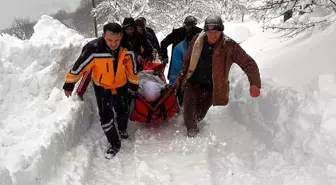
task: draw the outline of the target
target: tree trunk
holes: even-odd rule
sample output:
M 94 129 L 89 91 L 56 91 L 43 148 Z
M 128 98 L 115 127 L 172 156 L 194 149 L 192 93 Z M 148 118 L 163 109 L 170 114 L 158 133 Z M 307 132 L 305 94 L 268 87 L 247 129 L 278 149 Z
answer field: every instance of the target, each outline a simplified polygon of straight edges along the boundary
M 95 37 L 98 37 L 97 25 L 97 21 L 95 16 L 94 18 L 93 16 L 94 26 Z M 94 0 L 92 0 L 92 7 L 95 8 L 96 7 L 95 4 Z
M 293 10 L 291 9 L 287 11 L 284 13 L 284 21 L 285 23 L 288 19 L 292 18 L 293 12 Z

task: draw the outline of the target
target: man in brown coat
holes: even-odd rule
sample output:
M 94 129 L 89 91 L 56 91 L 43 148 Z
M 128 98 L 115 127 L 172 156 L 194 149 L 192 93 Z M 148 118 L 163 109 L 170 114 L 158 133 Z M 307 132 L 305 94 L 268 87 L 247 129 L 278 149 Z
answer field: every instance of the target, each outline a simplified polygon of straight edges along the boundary
M 205 19 L 204 32 L 202 32 L 197 36 L 194 37 L 188 49 L 188 53 L 184 59 L 180 72 L 174 84 L 175 88 L 181 86 L 184 91 L 184 113 L 183 111 L 184 122 L 187 128 L 188 136 L 192 137 L 196 136 L 199 131 L 197 124 L 199 122 L 203 119 L 211 106 L 224 106 L 228 104 L 229 98 L 229 83 L 228 79 L 230 67 L 234 63 L 238 64 L 248 77 L 250 84 L 250 95 L 257 98 L 260 94 L 261 83 L 259 70 L 255 61 L 233 40 L 223 34 L 224 28 L 222 19 L 219 16 L 211 15 Z

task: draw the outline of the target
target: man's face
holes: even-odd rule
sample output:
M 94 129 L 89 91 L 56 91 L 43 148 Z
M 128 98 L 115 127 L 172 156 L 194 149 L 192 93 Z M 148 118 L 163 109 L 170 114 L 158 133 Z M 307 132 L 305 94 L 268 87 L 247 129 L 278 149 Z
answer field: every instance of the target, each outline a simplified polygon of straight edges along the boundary
M 222 31 L 221 33 L 221 31 L 211 30 L 206 32 L 208 40 L 209 43 L 212 44 L 216 43 L 221 36 Z
M 137 29 L 139 33 L 143 34 L 145 30 L 146 29 L 140 26 L 137 26 Z
M 120 44 L 122 37 L 122 33 L 113 33 L 109 31 L 106 31 L 103 36 L 104 40 L 105 38 L 106 43 L 109 47 L 112 50 L 116 50 L 120 45 Z
M 189 33 L 192 29 L 194 26 L 195 25 L 184 25 L 186 29 L 186 32 Z
M 134 27 L 130 26 L 128 27 L 127 28 L 126 26 L 125 31 L 128 35 L 133 36 L 134 32 Z

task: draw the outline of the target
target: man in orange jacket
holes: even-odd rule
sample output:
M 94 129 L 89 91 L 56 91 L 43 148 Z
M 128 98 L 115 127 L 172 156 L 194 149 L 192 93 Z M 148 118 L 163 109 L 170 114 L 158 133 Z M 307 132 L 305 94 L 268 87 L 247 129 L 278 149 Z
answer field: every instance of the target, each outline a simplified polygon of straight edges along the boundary
M 129 89 L 137 92 L 139 80 L 137 73 L 137 68 L 133 52 L 121 47 L 120 44 L 123 34 L 122 33 L 122 27 L 116 23 L 108 23 L 103 27 L 104 35 L 86 44 L 83 49 L 81 54 L 75 63 L 72 69 L 67 73 L 65 83 L 63 87 L 66 96 L 70 97 L 75 85 L 84 74 L 90 74 L 92 79 L 98 106 L 101 125 L 106 135 L 108 141 L 111 145 L 106 152 L 106 158 L 111 158 L 120 150 L 121 144 L 121 139 L 126 139 L 128 135 L 126 130 L 129 116 L 129 102 L 128 104 Z M 116 113 L 116 120 L 114 120 L 114 110 Z

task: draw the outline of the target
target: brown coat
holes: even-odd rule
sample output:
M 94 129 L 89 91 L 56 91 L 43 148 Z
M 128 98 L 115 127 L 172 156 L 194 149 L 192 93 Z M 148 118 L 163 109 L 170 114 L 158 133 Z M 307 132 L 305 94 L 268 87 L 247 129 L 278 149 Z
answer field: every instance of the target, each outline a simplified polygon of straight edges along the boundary
M 249 79 L 250 85 L 255 85 L 261 88 L 261 82 L 259 70 L 257 65 L 253 58 L 252 58 L 233 40 L 226 36 L 222 35 L 218 42 L 216 44 L 214 50 L 212 62 L 213 62 L 213 94 L 212 92 L 213 105 L 227 105 L 229 100 L 229 83 L 228 78 L 230 69 L 232 64 L 235 63 L 245 72 Z M 204 31 L 200 35 L 195 37 L 191 42 L 188 49 L 188 52 L 183 61 L 179 76 L 177 78 L 182 84 L 182 88 L 184 87 L 186 82 L 191 76 L 197 64 L 200 54 L 202 50 L 204 37 Z

